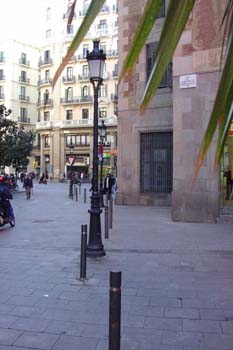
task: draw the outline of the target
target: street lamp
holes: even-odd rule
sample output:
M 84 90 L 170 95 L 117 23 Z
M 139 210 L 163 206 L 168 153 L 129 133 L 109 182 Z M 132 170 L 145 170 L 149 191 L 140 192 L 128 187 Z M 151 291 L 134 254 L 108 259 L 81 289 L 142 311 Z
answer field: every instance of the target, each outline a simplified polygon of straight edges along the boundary
M 72 142 L 72 138 L 69 145 L 70 153 L 70 163 L 71 167 L 70 176 L 70 180 L 69 197 L 72 198 L 73 198 L 73 187 L 72 189 L 73 185 L 73 165 L 74 159 L 73 155 L 74 151 L 74 146 Z
M 99 153 L 101 158 L 100 167 L 100 206 L 103 207 L 104 207 L 103 194 L 103 147 L 106 135 L 106 126 L 104 122 L 104 120 L 103 119 L 101 125 L 99 125 L 99 134 L 101 143 L 100 144 L 100 151 Z
M 98 186 L 98 165 L 99 161 L 98 156 L 98 94 L 99 88 L 102 83 L 103 79 L 103 73 L 106 56 L 103 52 L 103 50 L 99 48 L 99 40 L 93 40 L 93 51 L 91 52 L 87 51 L 87 55 L 86 57 L 89 65 L 90 81 L 93 85 L 94 97 L 94 110 L 93 133 L 93 171 L 92 186 L 91 205 L 91 209 L 89 210 L 90 216 L 90 220 L 89 239 L 87 249 L 87 256 L 95 258 L 96 257 L 100 257 L 105 255 L 104 247 L 102 243 L 101 232 L 101 219 L 100 215 L 102 211 L 100 208 L 100 196 Z

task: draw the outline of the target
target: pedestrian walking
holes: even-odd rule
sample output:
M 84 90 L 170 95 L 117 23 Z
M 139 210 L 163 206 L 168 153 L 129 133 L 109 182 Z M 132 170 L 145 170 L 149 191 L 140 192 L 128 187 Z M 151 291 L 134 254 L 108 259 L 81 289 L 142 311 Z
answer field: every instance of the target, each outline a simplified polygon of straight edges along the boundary
M 23 188 L 25 188 L 26 196 L 27 200 L 30 199 L 32 191 L 33 185 L 33 181 L 31 177 L 31 175 L 30 177 L 27 173 L 26 175 L 23 183 Z

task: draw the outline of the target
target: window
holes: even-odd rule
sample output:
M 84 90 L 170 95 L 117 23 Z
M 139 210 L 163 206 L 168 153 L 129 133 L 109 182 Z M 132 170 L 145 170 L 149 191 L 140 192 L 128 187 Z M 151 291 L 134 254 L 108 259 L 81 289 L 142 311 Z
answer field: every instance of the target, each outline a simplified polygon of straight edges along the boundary
M 47 21 L 51 19 L 51 8 L 47 8 L 46 13 L 46 19 Z
M 0 69 L 0 80 L 4 80 L 4 70 L 2 69 Z
M 89 90 L 87 85 L 85 85 L 82 89 L 82 97 L 86 97 L 89 96 Z
M 66 110 L 66 120 L 72 120 L 73 118 L 73 110 Z
M 100 107 L 99 110 L 99 118 L 106 118 L 107 116 L 107 108 L 105 107 Z
M 0 99 L 4 99 L 4 86 L 0 86 Z
M 21 71 L 21 80 L 22 82 L 26 82 L 26 71 Z
M 50 72 L 49 70 L 45 70 L 45 81 L 48 81 L 49 80 Z
M 44 95 L 44 103 L 48 103 L 49 101 L 49 93 L 48 89 L 46 89 Z
M 87 109 L 82 109 L 82 119 L 88 119 L 89 117 L 89 110 Z
M 20 116 L 21 120 L 25 120 L 27 117 L 27 108 L 21 107 L 20 110 Z
M 89 74 L 88 65 L 83 65 L 82 69 L 83 71 L 83 75 L 84 77 L 88 78 Z
M 106 53 L 106 42 L 100 42 L 100 49 L 104 50 L 102 51 Z
M 20 92 L 21 98 L 25 99 L 26 97 L 26 88 L 23 86 L 20 87 Z
M 46 39 L 51 39 L 52 35 L 52 31 L 50 30 L 46 30 Z
M 107 24 L 106 19 L 102 19 L 104 20 L 100 20 L 98 25 L 97 28 L 100 29 L 107 29 Z
M 99 91 L 99 97 L 106 97 L 107 95 L 107 86 L 105 85 L 101 85 Z
M 0 51 L 0 62 L 4 62 L 4 52 L 2 51 Z
M 67 34 L 73 34 L 73 25 L 69 24 L 71 25 L 68 25 L 67 29 L 65 30 L 67 30 Z
M 44 121 L 50 121 L 50 113 L 51 112 L 48 111 L 44 112 Z
M 44 50 L 44 63 L 49 63 L 50 61 L 50 50 L 46 50 L 45 52 Z
M 66 146 L 68 146 L 72 143 L 74 145 L 76 145 L 76 137 L 73 135 L 68 135 L 66 138 Z
M 66 97 L 67 101 L 72 101 L 73 99 L 73 88 L 72 87 L 68 87 L 66 90 Z
M 73 67 L 67 67 L 67 80 L 70 81 L 73 79 Z
M 172 162 L 173 164 L 172 132 L 149 132 L 147 133 L 142 133 L 140 139 L 140 162 L 141 192 L 164 193 L 171 193 L 172 189 Z
M 89 45 L 85 44 L 84 46 L 83 44 L 83 58 L 86 58 L 87 52 L 89 49 Z
M 50 137 L 51 136 L 47 135 L 44 137 L 44 141 L 45 147 L 49 147 L 50 145 Z
M 26 63 L 26 54 L 25 53 L 21 53 L 21 63 L 26 65 L 27 61 Z
M 148 80 L 153 67 L 157 46 L 158 42 L 154 42 L 149 44 L 146 46 L 146 61 L 147 67 L 146 65 L 147 80 Z M 172 85 L 172 63 L 170 63 L 167 68 L 163 77 L 160 83 L 159 88 L 167 87 L 171 87 Z

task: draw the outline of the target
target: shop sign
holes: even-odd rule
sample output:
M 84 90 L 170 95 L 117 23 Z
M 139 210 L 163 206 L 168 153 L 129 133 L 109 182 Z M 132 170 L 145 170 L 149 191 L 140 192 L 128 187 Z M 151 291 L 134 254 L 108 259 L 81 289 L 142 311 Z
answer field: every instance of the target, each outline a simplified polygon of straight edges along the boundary
M 193 75 L 188 75 L 180 76 L 179 81 L 179 86 L 181 89 L 192 88 L 196 87 L 197 85 L 197 78 L 196 74 L 191 74 Z

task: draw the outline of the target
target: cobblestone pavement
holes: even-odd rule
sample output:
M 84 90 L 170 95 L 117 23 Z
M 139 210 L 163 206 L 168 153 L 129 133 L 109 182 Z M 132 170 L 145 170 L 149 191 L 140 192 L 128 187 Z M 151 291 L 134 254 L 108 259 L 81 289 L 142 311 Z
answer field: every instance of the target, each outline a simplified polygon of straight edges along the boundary
M 175 223 L 171 221 L 169 208 L 114 206 L 113 229 L 109 230 L 109 240 L 102 238 L 107 253 L 105 257 L 87 260 L 87 279 L 84 283 L 79 280 L 80 262 L 79 252 L 81 224 L 89 224 L 89 203 L 83 203 L 83 191 L 77 202 L 68 199 L 68 184 L 56 184 L 40 185 L 36 184 L 32 198 L 27 201 L 24 192 L 15 193 L 13 204 L 16 217 L 16 228 L 6 227 L 0 229 L 0 350 L 50 349 L 57 350 L 108 350 L 109 271 L 122 271 L 122 321 L 121 338 L 122 350 L 233 350 L 233 224 L 197 224 Z

